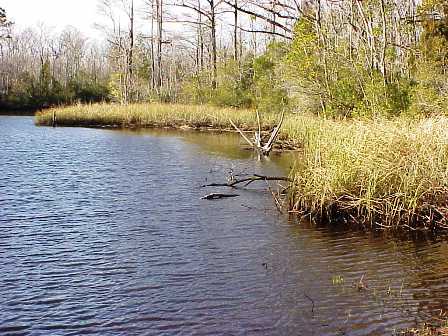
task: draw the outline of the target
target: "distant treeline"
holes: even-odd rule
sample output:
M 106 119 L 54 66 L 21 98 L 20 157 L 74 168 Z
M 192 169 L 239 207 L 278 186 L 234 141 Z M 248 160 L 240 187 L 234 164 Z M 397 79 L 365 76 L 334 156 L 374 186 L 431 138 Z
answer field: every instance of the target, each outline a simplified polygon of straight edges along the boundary
M 37 77 L 32 76 L 30 73 L 22 72 L 18 82 L 0 95 L 0 110 L 34 110 L 54 106 L 67 105 L 77 103 L 83 103 L 106 102 L 111 100 L 109 89 L 106 82 L 95 81 L 83 74 L 78 74 L 77 78 L 71 79 L 64 83 L 60 82 L 49 73 L 49 63 L 43 65 L 41 71 Z
M 176 6 L 160 0 L 147 1 L 145 11 L 150 14 L 143 18 L 137 17 L 132 0 L 118 1 L 99 1 L 105 24 L 101 27 L 105 38 L 103 43 L 92 42 L 72 27 L 56 35 L 42 27 L 18 31 L 9 23 L 5 12 L 0 10 L 0 74 L 0 108 L 30 108 L 81 102 L 116 101 L 123 103 L 146 101 L 193 103 L 252 108 L 271 111 L 290 110 L 340 117 L 366 117 L 447 113 L 448 105 L 448 0 L 424 0 L 420 2 L 404 0 L 311 0 L 299 2 L 291 0 L 265 2 L 256 0 L 243 1 L 186 0 Z M 140 19 L 151 28 L 149 34 L 137 31 L 136 19 Z M 175 21 L 182 23 L 184 29 L 171 31 L 169 23 Z
M 74 28 L 69 28 L 57 36 L 48 35 L 44 29 L 28 29 L 21 32 L 15 32 L 12 24 L 8 22 L 3 11 L 2 29 L 0 33 L 0 74 L 0 109 L 7 110 L 32 110 L 50 106 L 70 104 L 78 102 L 94 102 L 107 101 L 111 98 L 108 86 L 109 74 L 107 70 L 107 61 L 103 54 L 104 51 L 92 45 L 87 45 L 86 40 Z

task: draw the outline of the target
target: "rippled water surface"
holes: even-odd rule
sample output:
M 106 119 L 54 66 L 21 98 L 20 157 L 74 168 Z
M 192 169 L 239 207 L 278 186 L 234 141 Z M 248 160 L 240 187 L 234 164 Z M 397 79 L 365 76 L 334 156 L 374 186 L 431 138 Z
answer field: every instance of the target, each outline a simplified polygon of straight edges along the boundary
M 240 150 L 236 136 L 187 133 L 152 132 L 129 132 L 73 128 L 37 128 L 30 117 L 0 117 L 0 335 L 378 335 L 391 334 L 394 329 L 410 326 L 448 307 L 448 245 L 445 241 L 419 242 L 394 241 L 356 233 L 331 231 L 296 223 L 278 214 L 263 183 L 253 190 L 239 191 L 240 197 L 213 202 L 201 200 L 201 196 L 216 190 L 199 188 L 206 181 L 222 181 L 227 171 L 284 174 L 285 161 L 274 157 L 271 162 L 260 163 L 253 159 L 250 152 Z

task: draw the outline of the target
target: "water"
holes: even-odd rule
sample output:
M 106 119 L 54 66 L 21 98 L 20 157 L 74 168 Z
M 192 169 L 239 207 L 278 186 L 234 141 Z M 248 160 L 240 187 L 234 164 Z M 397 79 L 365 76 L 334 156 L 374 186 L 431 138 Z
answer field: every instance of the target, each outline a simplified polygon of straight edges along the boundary
M 31 117 L 0 117 L 0 335 L 377 335 L 392 334 L 394 329 L 412 326 L 448 308 L 448 245 L 444 240 L 429 242 L 397 241 L 365 234 L 319 228 L 287 219 L 278 213 L 263 183 L 247 191 L 238 191 L 240 197 L 216 201 L 200 200 L 206 193 L 220 190 L 200 188 L 206 182 L 222 182 L 228 170 L 282 174 L 288 160 L 274 157 L 270 163 L 256 162 L 249 151 L 240 150 L 238 136 L 167 132 L 130 132 L 73 128 L 39 128 L 34 126 Z M 363 276 L 362 285 L 354 286 Z

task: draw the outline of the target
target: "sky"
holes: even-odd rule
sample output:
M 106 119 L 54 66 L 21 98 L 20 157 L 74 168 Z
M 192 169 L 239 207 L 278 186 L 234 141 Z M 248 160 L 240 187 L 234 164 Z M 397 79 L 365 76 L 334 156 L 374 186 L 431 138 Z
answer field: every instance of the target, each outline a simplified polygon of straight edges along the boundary
M 17 27 L 22 28 L 36 25 L 43 22 L 48 27 L 53 28 L 57 31 L 61 31 L 67 26 L 72 26 L 77 28 L 87 36 L 100 38 L 101 34 L 94 26 L 95 23 L 101 22 L 101 16 L 99 15 L 97 6 L 98 0 L 0 0 L 0 6 L 6 10 L 9 20 L 13 21 Z
M 0 0 L 0 6 L 6 10 L 8 19 L 14 23 L 14 27 L 19 30 L 30 27 L 35 27 L 43 23 L 48 29 L 54 33 L 61 32 L 66 26 L 73 26 L 83 33 L 84 36 L 94 40 L 100 41 L 104 39 L 104 33 L 100 30 L 95 28 L 95 24 L 100 24 L 108 21 L 100 14 L 98 7 L 99 0 Z M 149 28 L 147 16 L 143 13 L 143 9 L 148 9 L 144 0 L 135 0 L 136 16 L 136 30 L 149 35 Z M 164 29 L 171 31 L 175 34 L 179 33 L 179 28 L 184 35 L 185 29 L 184 25 L 170 24 L 165 24 Z M 229 34 L 223 34 L 224 37 Z

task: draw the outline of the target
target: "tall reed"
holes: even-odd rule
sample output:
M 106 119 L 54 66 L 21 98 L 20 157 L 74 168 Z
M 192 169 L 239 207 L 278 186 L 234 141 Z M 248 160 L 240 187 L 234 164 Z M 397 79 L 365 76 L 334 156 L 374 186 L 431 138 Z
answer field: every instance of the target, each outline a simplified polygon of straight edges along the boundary
M 343 220 L 372 227 L 393 229 L 404 227 L 414 229 L 446 226 L 448 198 L 448 119 L 443 117 L 414 121 L 405 120 L 385 121 L 342 121 L 318 120 L 311 118 L 296 130 L 295 136 L 300 136 L 304 146 L 304 151 L 294 173 L 294 186 L 291 196 L 291 207 L 296 210 L 304 211 L 327 220 Z

